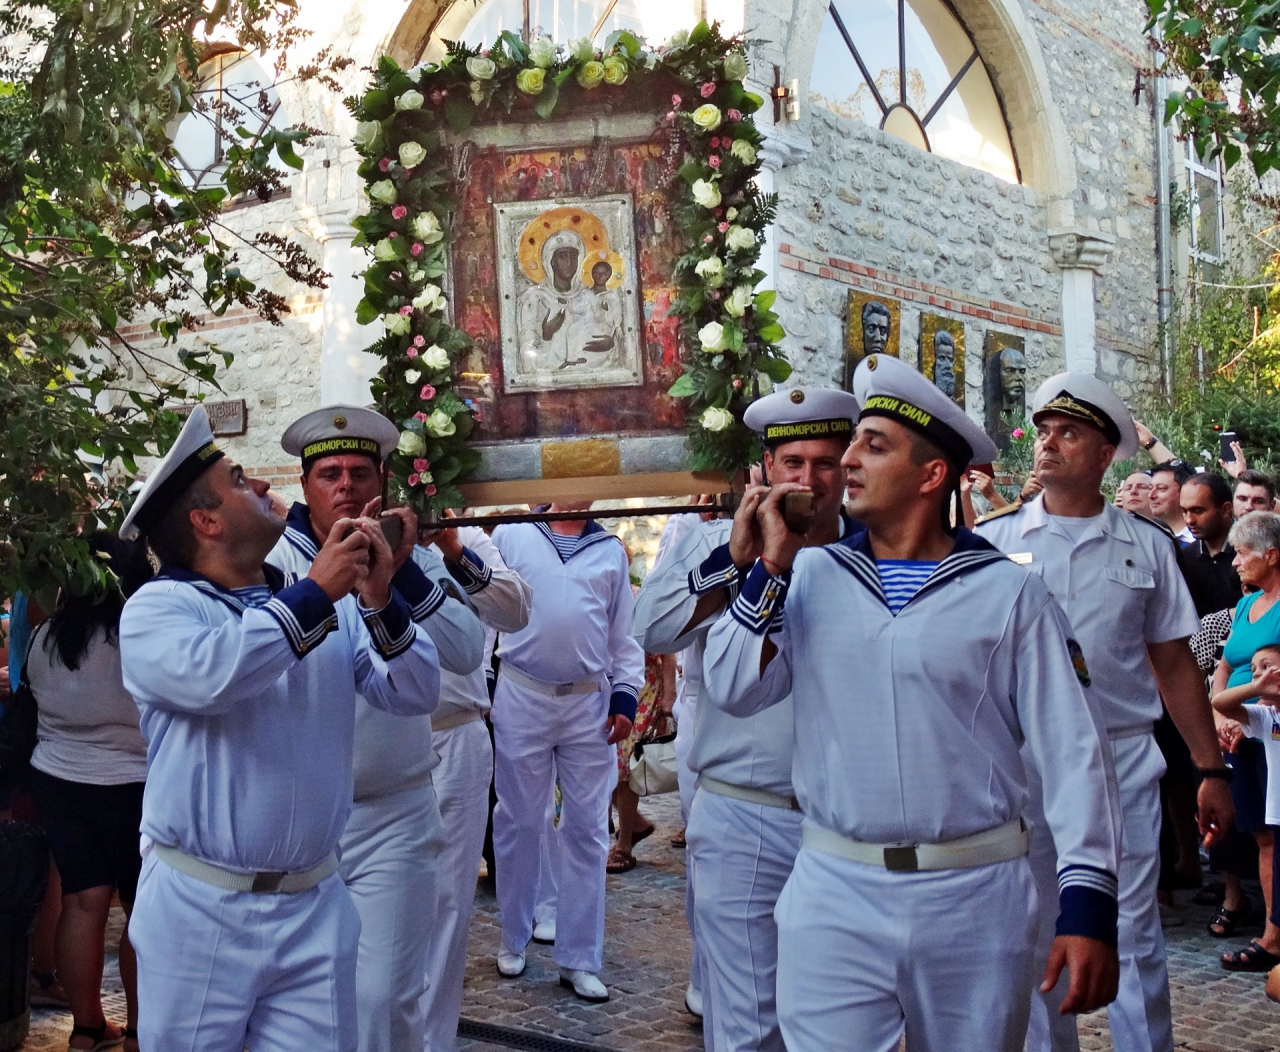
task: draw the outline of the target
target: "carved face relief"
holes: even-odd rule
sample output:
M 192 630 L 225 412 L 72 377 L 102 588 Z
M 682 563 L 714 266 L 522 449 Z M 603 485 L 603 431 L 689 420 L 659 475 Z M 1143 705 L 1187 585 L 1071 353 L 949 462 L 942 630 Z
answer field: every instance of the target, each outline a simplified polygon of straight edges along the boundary
M 1015 348 L 1005 348 L 1000 354 L 1000 377 L 1004 412 L 1017 414 L 1025 411 L 1025 391 L 1026 361 L 1025 356 Z
M 890 335 L 891 317 L 887 307 L 877 301 L 868 301 L 864 307 L 862 313 L 863 347 L 865 355 L 885 353 Z
M 934 335 L 934 381 L 936 386 L 951 398 L 955 396 L 955 357 L 956 349 L 953 334 L 944 330 L 939 330 Z

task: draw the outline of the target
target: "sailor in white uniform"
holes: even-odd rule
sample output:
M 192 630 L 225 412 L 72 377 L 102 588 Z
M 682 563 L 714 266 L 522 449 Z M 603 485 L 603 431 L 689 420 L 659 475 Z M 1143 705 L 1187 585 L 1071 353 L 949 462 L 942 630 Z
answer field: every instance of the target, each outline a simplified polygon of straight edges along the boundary
M 540 853 L 554 771 L 562 790 L 559 885 L 566 893 L 558 902 L 554 955 L 561 983 L 589 1002 L 608 1000 L 608 991 L 598 977 L 603 961 L 605 870 L 608 851 L 607 813 L 616 771 L 615 744 L 629 734 L 644 676 L 644 654 L 630 634 L 633 603 L 627 554 L 620 541 L 593 521 L 578 520 L 567 523 L 523 523 L 497 526 L 492 539 L 505 561 L 533 588 L 533 607 L 527 629 L 500 636 L 498 678 L 491 717 L 495 733 L 495 776 L 498 802 L 493 821 L 498 895 L 503 930 L 497 970 L 507 978 L 522 974 L 533 927 Z M 551 506 L 553 510 L 585 511 L 589 505 Z
M 849 512 L 866 527 L 825 548 L 805 548 L 781 518 L 780 499 L 799 485 L 775 485 L 759 506 L 763 553 L 747 575 L 729 613 L 712 626 L 706 644 L 703 699 L 733 714 L 749 716 L 792 697 L 797 739 L 791 778 L 803 815 L 802 848 L 778 903 L 778 1015 L 789 1052 L 895 1051 L 904 1033 L 911 1052 L 1013 1052 L 1022 1048 L 1031 993 L 1035 899 L 1022 815 L 1028 800 L 1027 762 L 1037 767 L 1059 853 L 1059 934 L 1044 981 L 1053 986 L 1065 964 L 1072 970 L 1067 1011 L 1093 1010 L 1113 997 L 1118 966 L 1115 948 L 1119 823 L 1114 774 L 1101 728 L 1076 675 L 1066 619 L 1041 582 L 966 530 L 950 531 L 948 507 L 966 465 L 995 459 L 994 445 L 954 402 L 899 359 L 871 354 L 855 372 L 854 393 L 863 408 L 854 439 L 845 455 Z
M 1177 564 L 1174 542 L 1160 525 L 1119 510 L 1103 498 L 1099 486 L 1111 461 L 1133 457 L 1139 441 L 1129 411 L 1105 383 L 1089 375 L 1065 373 L 1046 380 L 1033 399 L 1033 417 L 1037 430 L 1035 470 L 1044 492 L 1025 504 L 1015 504 L 980 522 L 975 531 L 1041 580 L 1065 610 L 1090 671 L 1092 695 L 1110 740 L 1121 793 L 1123 854 L 1119 874 L 1119 944 L 1121 974 L 1118 997 L 1108 1010 L 1112 1041 L 1117 1052 L 1170 1052 L 1174 1048 L 1165 950 L 1156 898 L 1161 814 L 1158 782 L 1166 767 L 1152 733 L 1153 721 L 1161 717 L 1161 697 L 1206 777 L 1199 795 L 1201 828 L 1225 830 L 1233 815 L 1225 768 L 1203 683 L 1187 640 L 1200 627 L 1194 605 Z M 1035 999 L 1027 1048 L 1033 1052 L 1078 1050 L 1075 1021 L 1056 1012 L 1062 990 Z M 1042 823 L 1032 794 L 1032 863 L 1043 898 L 1053 881 L 1054 842 Z M 1042 915 L 1039 954 L 1047 955 L 1052 919 Z
M 138 957 L 141 1047 L 149 1052 L 177 1049 L 228 1052 L 243 1049 L 354 1052 L 357 1047 L 356 968 L 360 920 L 339 874 L 336 850 L 352 804 L 352 742 L 357 695 L 389 714 L 427 717 L 438 698 L 439 672 L 435 645 L 410 617 L 408 602 L 392 583 L 409 564 L 411 539 L 392 550 L 372 518 L 343 519 L 327 535 L 305 578 L 298 579 L 262 562 L 284 528 L 268 501 L 266 481 L 250 479 L 215 447 L 203 408 L 196 408 L 162 466 L 152 475 L 124 522 L 122 536 L 145 535 L 165 567 L 127 603 L 119 626 L 123 681 L 139 705 L 150 760 L 142 826 L 145 859 L 130 932 Z
M 437 916 L 437 859 L 446 847 L 432 774 L 439 757 L 432 746 L 432 716 L 396 720 L 361 697 L 356 704 L 354 754 L 354 805 L 341 841 L 340 871 L 359 913 L 362 924 L 357 982 L 360 1052 L 390 1052 L 423 1046 L 424 1020 L 421 1003 L 427 980 L 427 950 Z M 267 559 L 280 569 L 305 575 L 318 551 L 318 542 L 339 518 L 377 513 L 382 489 L 382 465 L 400 438 L 397 428 L 378 412 L 354 406 L 331 405 L 303 415 L 286 430 L 280 443 L 285 452 L 302 460 L 301 484 L 306 503 L 295 503 L 287 516 L 285 533 Z M 442 671 L 441 696 L 445 693 L 444 675 L 456 680 L 480 671 L 484 629 L 451 582 L 440 555 L 417 547 L 396 580 L 409 603 L 411 615 L 435 642 Z
M 705 1041 L 716 1052 L 785 1051 L 776 1011 L 777 929 L 773 911 L 801 844 L 801 816 L 792 787 L 793 709 L 789 698 L 747 719 L 737 718 L 712 705 L 700 704 L 688 763 L 699 779 L 687 832 L 692 866 L 697 937 L 707 969 L 703 1002 Z M 747 573 L 762 551 L 755 510 L 769 488 L 752 485 L 745 494 L 736 519 L 699 524 L 648 577 L 637 600 L 634 625 L 638 640 L 648 653 L 666 653 L 686 648 L 686 675 L 700 681 L 703 642 L 709 628 L 736 595 L 739 575 Z M 798 388 L 761 397 L 748 408 L 744 422 L 762 436 L 765 476 L 773 484 L 797 483 L 814 492 L 814 522 L 803 540 L 806 546 L 834 543 L 850 529 L 842 511 L 844 473 L 840 463 L 858 415 L 858 401 L 846 391 Z

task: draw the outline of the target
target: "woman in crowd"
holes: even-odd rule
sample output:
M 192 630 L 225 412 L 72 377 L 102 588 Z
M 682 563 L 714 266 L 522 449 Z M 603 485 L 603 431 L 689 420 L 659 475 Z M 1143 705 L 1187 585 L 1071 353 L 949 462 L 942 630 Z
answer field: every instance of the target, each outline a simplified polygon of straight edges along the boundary
M 100 531 L 87 537 L 90 548 L 109 570 L 106 596 L 76 596 L 65 590 L 52 617 L 36 631 L 25 672 L 39 708 L 38 741 L 32 757 L 33 788 L 39 819 L 47 832 L 62 882 L 62 908 L 56 934 L 57 971 L 74 1016 L 70 1050 L 109 1048 L 124 1041 L 127 1052 L 136 1052 L 136 965 L 126 926 L 119 943 L 119 963 L 128 1005 L 126 1029 L 105 1019 L 100 998 L 105 928 L 115 892 L 127 913 L 132 909 L 140 868 L 139 833 L 147 757 L 136 705 L 124 688 L 116 637 L 124 600 L 153 573 L 143 546 Z

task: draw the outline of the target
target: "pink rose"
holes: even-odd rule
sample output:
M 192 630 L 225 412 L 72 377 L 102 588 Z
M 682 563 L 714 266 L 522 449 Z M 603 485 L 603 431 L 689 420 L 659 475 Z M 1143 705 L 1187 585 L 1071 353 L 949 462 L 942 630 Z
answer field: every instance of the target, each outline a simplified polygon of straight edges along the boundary
M 411 359 L 418 356 L 419 352 L 416 346 L 411 346 L 406 349 L 406 356 Z
M 420 243 L 415 242 L 411 247 L 410 251 L 411 255 L 416 258 L 418 256 L 424 251 L 424 246 Z
M 743 383 L 742 378 L 735 378 L 732 382 L 732 386 L 736 389 L 741 388 Z
M 716 226 L 720 233 L 726 233 L 729 228 L 729 223 L 722 221 Z
M 1016 440 L 1021 440 L 1025 435 L 1025 431 L 1021 428 L 1015 428 L 1012 433 L 1011 437 Z
M 411 473 L 408 477 L 407 481 L 409 486 L 412 487 L 417 485 L 419 481 L 419 475 L 416 473 Z
M 682 101 L 681 96 L 677 94 L 672 94 L 672 105 L 675 107 L 679 107 Z
M 406 304 L 399 308 L 398 313 L 402 316 L 412 316 L 414 309 L 412 305 Z
M 393 219 L 398 221 L 404 219 L 406 216 L 408 211 L 407 207 L 399 203 L 392 208 L 392 215 Z
M 431 384 L 424 384 L 419 393 L 420 400 L 429 400 L 433 399 L 436 393 L 436 389 Z
M 721 146 L 721 141 L 718 136 L 714 136 L 710 141 L 710 147 L 713 149 L 717 149 Z
M 413 341 L 414 346 L 417 348 L 424 346 L 426 341 L 423 335 L 419 334 L 414 336 Z
M 433 105 L 439 105 L 447 95 L 442 89 L 431 92 L 430 99 Z
M 710 98 L 715 93 L 716 87 L 713 82 L 706 82 L 699 88 L 701 97 L 706 98 Z
M 410 168 L 404 169 L 404 174 L 407 179 L 412 177 L 414 169 Z
M 668 122 L 674 122 L 676 115 L 674 111 L 669 111 L 666 115 L 665 120 Z
M 395 239 L 400 235 L 395 231 L 390 231 L 388 235 L 388 239 Z
M 704 243 L 710 244 L 714 242 L 714 237 L 710 234 L 704 235 Z
M 714 169 L 718 169 L 721 164 L 720 156 L 712 154 L 708 160 L 708 164 Z
M 425 422 L 427 418 L 426 414 L 422 412 L 417 412 L 413 415 L 415 419 L 421 422 Z
M 428 497 L 433 496 L 437 493 L 437 487 L 433 484 L 429 484 L 424 488 L 424 492 Z
M 735 122 L 740 121 L 742 117 L 742 113 L 738 110 L 733 108 L 727 109 L 727 115 L 731 122 Z
M 380 171 L 384 173 L 388 172 L 393 162 L 390 158 L 383 157 L 379 162 L 378 166 Z
M 418 458 L 414 460 L 413 465 L 415 471 L 422 472 L 429 470 L 430 466 L 429 460 L 422 458 Z

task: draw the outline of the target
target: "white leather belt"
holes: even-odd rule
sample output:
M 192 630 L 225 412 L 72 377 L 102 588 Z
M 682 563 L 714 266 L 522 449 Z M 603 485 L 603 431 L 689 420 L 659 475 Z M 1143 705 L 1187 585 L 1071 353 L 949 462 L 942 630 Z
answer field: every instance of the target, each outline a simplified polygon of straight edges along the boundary
M 965 837 L 935 844 L 884 845 L 860 842 L 805 821 L 802 832 L 802 845 L 824 853 L 868 865 L 879 866 L 891 871 L 904 872 L 971 868 L 1015 859 L 1028 853 L 1029 835 L 1021 818 Z
M 700 774 L 697 784 L 711 793 L 749 803 L 796 811 L 801 811 L 795 796 L 785 796 L 753 787 L 735 785 Z
M 1152 724 L 1148 723 L 1133 727 L 1123 728 L 1106 731 L 1108 738 L 1112 742 L 1120 740 L 1148 735 L 1153 733 L 1153 728 Z
M 155 843 L 151 849 L 161 860 L 176 870 L 205 883 L 225 890 L 263 894 L 267 893 L 296 894 L 310 890 L 336 871 L 338 867 L 337 855 L 332 852 L 316 866 L 306 871 L 290 873 L 267 871 L 252 873 L 240 873 L 219 867 L 190 856 L 175 848 Z
M 499 678 L 505 677 L 540 694 L 553 697 L 597 693 L 602 690 L 599 676 L 582 680 L 574 683 L 560 684 L 551 684 L 527 675 L 506 662 L 502 662 L 499 669 Z
M 484 713 L 478 710 L 462 710 L 451 715 L 443 717 L 438 720 L 433 716 L 431 722 L 433 732 L 446 730 L 469 723 L 478 721 L 483 719 Z

